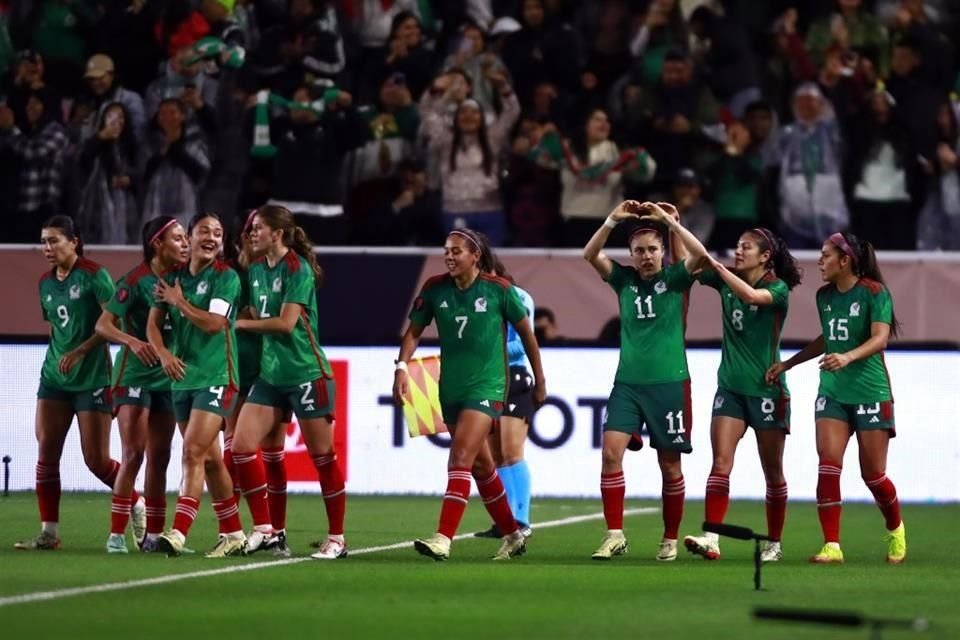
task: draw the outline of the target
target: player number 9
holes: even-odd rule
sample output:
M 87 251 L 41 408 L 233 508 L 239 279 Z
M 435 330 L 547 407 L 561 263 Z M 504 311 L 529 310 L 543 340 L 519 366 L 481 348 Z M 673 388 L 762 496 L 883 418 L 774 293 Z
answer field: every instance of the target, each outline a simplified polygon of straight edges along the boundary
M 61 321 L 60 324 L 61 327 L 65 327 L 68 323 L 70 319 L 69 313 L 67 307 L 64 305 L 59 305 L 56 310 L 57 315 Z

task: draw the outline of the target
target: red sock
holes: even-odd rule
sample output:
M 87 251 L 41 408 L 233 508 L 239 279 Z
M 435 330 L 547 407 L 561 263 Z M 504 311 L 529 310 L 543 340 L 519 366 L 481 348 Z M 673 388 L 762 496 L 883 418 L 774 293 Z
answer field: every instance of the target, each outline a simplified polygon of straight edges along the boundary
M 682 474 L 679 478 L 672 480 L 664 480 L 662 490 L 662 500 L 664 531 L 663 538 L 676 541 L 683 514 L 685 493 L 685 482 Z
M 222 457 L 226 468 L 232 480 L 234 493 L 236 495 L 241 493 L 241 490 L 238 478 L 236 472 L 232 452 L 233 436 L 224 436 Z
M 622 530 L 625 493 L 625 481 L 623 471 L 602 475 L 600 483 L 604 515 L 608 530 Z
M 61 493 L 61 483 L 58 463 L 50 463 L 38 462 L 35 469 L 36 477 L 36 492 L 41 522 L 51 522 L 55 523 L 59 521 L 59 504 Z
M 711 473 L 708 477 L 705 494 L 705 521 L 712 523 L 722 523 L 725 517 L 729 504 L 729 475 L 724 475 Z
M 188 496 L 180 496 L 177 501 L 173 529 L 177 530 L 185 537 L 187 536 L 190 528 L 197 516 L 199 505 L 199 499 Z
M 166 500 L 164 496 L 154 498 L 148 497 L 145 498 L 147 523 L 147 534 L 159 534 L 163 532 L 165 522 L 166 506 Z
M 242 526 L 239 515 L 238 501 L 236 495 L 231 495 L 228 499 L 213 501 L 213 507 L 218 521 L 220 534 L 231 534 L 242 530 Z
M 127 527 L 130 517 L 130 513 L 132 502 L 131 497 L 125 497 L 113 494 L 111 505 L 111 534 L 118 534 L 123 535 Z
M 265 448 L 261 451 L 265 467 L 267 486 L 267 495 L 272 523 L 274 530 L 279 531 L 285 529 L 287 498 L 287 478 L 283 447 Z
M 448 483 L 442 504 L 438 529 L 438 533 L 452 539 L 455 534 L 463 515 L 468 502 L 472 477 L 470 469 L 461 467 L 448 468 Z
M 891 531 L 897 528 L 901 522 L 900 507 L 895 486 L 884 473 L 878 475 L 870 478 L 864 476 L 864 481 L 872 493 L 878 506 L 885 518 L 886 522 L 886 528 Z
M 267 487 L 263 464 L 255 453 L 242 454 L 234 452 L 232 455 L 234 463 L 236 476 L 238 480 L 252 516 L 254 526 L 271 526 L 271 516 L 267 499 Z
M 818 472 L 817 499 L 818 515 L 823 533 L 825 542 L 839 543 L 840 520 L 842 507 L 840 485 L 841 465 L 828 460 L 821 460 Z
M 766 492 L 766 512 L 768 527 L 768 536 L 774 541 L 781 541 L 784 526 L 788 494 L 787 485 L 785 482 L 778 485 L 767 485 Z
M 338 464 L 335 452 L 315 457 L 313 461 L 318 473 L 328 519 L 328 534 L 333 535 L 343 535 L 346 503 L 345 485 L 342 473 Z
M 482 479 L 474 477 L 477 483 L 478 491 L 488 512 L 502 535 L 511 535 L 518 530 L 518 525 L 510 508 L 505 489 L 497 471 L 495 469 L 489 477 Z

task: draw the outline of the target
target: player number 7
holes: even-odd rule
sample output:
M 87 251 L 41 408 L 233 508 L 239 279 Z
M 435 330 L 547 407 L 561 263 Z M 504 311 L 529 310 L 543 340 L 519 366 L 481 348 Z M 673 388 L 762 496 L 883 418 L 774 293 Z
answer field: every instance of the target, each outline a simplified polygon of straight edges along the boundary
M 468 316 L 455 316 L 455 320 L 459 323 L 458 332 L 458 339 L 462 339 L 464 330 L 467 325 L 468 321 Z

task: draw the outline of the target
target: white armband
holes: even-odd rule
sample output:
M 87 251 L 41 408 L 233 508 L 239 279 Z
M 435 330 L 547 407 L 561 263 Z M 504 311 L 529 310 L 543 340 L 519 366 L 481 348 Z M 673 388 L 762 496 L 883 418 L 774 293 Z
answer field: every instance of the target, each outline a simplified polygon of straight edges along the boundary
M 226 317 L 229 313 L 231 306 L 226 300 L 215 298 L 209 302 L 208 312 L 221 316 Z

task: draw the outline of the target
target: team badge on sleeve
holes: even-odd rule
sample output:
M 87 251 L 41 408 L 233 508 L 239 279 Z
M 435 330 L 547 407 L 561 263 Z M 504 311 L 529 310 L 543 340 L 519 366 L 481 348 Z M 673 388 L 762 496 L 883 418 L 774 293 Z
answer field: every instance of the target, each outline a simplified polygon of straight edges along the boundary
M 826 407 L 827 398 L 822 396 L 817 398 L 816 403 L 816 411 L 823 411 Z
M 718 394 L 715 398 L 713 406 L 714 409 L 720 409 L 723 405 L 724 401 L 724 397 Z
M 129 297 L 129 289 L 125 288 L 118 288 L 116 294 L 116 298 L 118 302 L 123 303 L 127 301 Z

